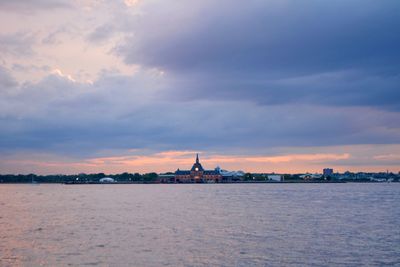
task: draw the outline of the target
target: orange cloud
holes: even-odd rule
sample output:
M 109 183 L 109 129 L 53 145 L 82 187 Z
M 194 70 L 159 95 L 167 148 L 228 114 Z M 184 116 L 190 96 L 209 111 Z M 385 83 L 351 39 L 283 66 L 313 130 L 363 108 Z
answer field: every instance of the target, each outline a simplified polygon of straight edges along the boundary
M 121 167 L 142 167 L 152 166 L 156 169 L 163 167 L 170 168 L 170 170 L 174 170 L 177 168 L 188 168 L 193 163 L 195 152 L 191 151 L 168 151 L 146 156 L 127 156 L 107 157 L 95 158 L 85 161 L 90 164 L 97 165 L 98 167 L 105 166 L 117 165 Z M 203 163 L 217 165 L 231 164 L 235 163 L 239 165 L 256 163 L 255 164 L 269 163 L 276 164 L 294 162 L 315 162 L 350 159 L 350 154 L 345 153 L 343 154 L 295 154 L 280 156 L 231 156 L 215 155 L 200 159 Z
M 400 155 L 398 154 L 387 154 L 385 155 L 379 155 L 372 157 L 376 160 L 385 161 L 393 161 L 400 160 Z
M 330 160 L 339 160 L 348 159 L 350 158 L 350 154 L 346 153 L 342 154 L 296 154 L 280 156 L 264 157 L 255 157 L 247 158 L 248 161 L 257 162 L 261 162 L 280 163 L 284 162 L 301 161 L 311 161 L 316 162 Z
M 218 166 L 230 170 L 240 170 L 252 172 L 302 173 L 307 172 L 321 172 L 324 167 L 331 167 L 338 171 L 379 171 L 388 169 L 392 170 L 394 165 L 370 165 L 370 161 L 380 161 L 384 163 L 399 159 L 399 155 L 394 151 L 390 153 L 381 153 L 387 148 L 382 148 L 379 154 L 371 154 L 377 151 L 364 146 L 353 146 L 355 147 L 325 148 L 319 148 L 314 152 L 309 149 L 309 153 L 290 153 L 273 156 L 247 155 L 225 155 L 200 152 L 200 160 L 205 169 L 212 169 Z M 142 173 L 149 172 L 161 172 L 174 171 L 178 169 L 190 169 L 195 159 L 196 151 L 166 151 L 142 155 L 146 151 L 127 150 L 125 155 L 89 158 L 82 160 L 67 158 L 58 158 L 48 154 L 25 155 L 2 160 L 0 166 L 4 170 L 6 165 L 11 171 L 12 167 L 22 173 L 62 173 L 69 174 L 85 172 L 90 173 L 102 172 L 107 173 L 138 172 Z M 357 165 L 351 167 L 351 161 L 362 162 Z M 321 151 L 330 149 L 331 153 L 324 153 Z

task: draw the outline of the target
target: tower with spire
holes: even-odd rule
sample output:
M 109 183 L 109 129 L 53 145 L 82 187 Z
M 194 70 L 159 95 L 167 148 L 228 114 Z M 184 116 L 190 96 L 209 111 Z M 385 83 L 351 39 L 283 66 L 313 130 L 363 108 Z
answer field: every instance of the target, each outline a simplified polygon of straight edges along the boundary
M 194 182 L 198 183 L 209 182 L 221 182 L 222 178 L 222 177 L 219 172 L 217 172 L 214 170 L 204 170 L 200 162 L 198 153 L 197 152 L 195 162 L 190 170 L 191 171 L 183 171 L 178 169 L 175 173 L 175 182 Z
M 204 170 L 200 162 L 199 161 L 199 157 L 197 152 L 196 156 L 196 160 L 191 169 L 192 172 L 203 172 Z

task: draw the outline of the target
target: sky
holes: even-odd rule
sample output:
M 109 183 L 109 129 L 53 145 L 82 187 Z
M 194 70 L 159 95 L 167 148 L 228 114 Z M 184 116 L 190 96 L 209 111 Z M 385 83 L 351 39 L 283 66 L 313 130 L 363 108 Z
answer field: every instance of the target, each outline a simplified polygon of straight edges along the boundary
M 74 174 L 79 173 L 163 172 L 190 168 L 198 152 L 204 167 L 255 172 L 299 173 L 320 172 L 327 167 L 340 171 L 400 171 L 400 2 L 396 0 L 339 0 L 335 1 L 259 0 L 238 1 L 186 0 L 0 0 L 0 173 Z

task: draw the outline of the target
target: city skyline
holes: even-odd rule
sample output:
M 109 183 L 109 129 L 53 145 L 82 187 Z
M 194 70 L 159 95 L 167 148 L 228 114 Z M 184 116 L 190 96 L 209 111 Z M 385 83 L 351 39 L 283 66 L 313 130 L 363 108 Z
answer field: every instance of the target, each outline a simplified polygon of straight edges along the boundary
M 212 169 L 217 166 L 230 170 L 285 173 L 321 172 L 325 168 L 332 168 L 336 171 L 386 171 L 398 173 L 400 169 L 400 51 L 400 3 L 393 0 L 381 2 L 360 0 L 325 2 L 268 1 L 254 0 L 234 4 L 230 1 L 182 1 L 170 3 L 159 0 L 126 0 L 114 1 L 90 0 L 24 0 L 0 2 L 0 173 L 74 174 L 79 173 L 165 172 L 192 165 L 194 153 L 199 153 L 205 168 Z

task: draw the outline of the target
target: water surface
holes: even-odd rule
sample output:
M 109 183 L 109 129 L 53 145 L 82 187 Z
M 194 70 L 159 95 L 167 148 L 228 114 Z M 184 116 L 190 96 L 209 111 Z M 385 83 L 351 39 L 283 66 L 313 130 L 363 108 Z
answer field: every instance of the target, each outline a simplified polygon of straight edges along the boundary
M 0 266 L 209 266 L 369 266 L 400 265 L 400 184 L 255 184 L 133 185 L 0 185 Z

